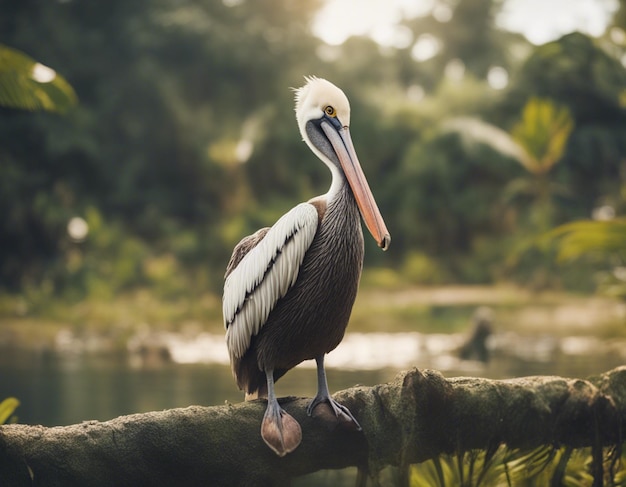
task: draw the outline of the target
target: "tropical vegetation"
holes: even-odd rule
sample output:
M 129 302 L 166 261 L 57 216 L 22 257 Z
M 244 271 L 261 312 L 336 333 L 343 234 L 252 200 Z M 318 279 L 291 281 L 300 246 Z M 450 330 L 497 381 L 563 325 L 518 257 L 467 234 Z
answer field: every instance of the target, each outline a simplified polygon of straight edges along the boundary
M 272 222 L 295 203 L 326 191 L 330 177 L 300 141 L 293 115 L 291 87 L 299 86 L 310 73 L 330 79 L 345 90 L 352 102 L 352 136 L 394 241 L 388 254 L 376 252 L 371 241 L 366 263 L 373 285 L 517 282 L 535 289 L 598 290 L 626 300 L 626 4 L 623 0 L 605 35 L 597 39 L 575 32 L 538 47 L 502 28 L 493 20 L 504 2 L 496 0 L 437 1 L 451 10 L 446 21 L 434 12 L 401 23 L 411 42 L 383 48 L 367 37 L 352 37 L 340 46 L 328 46 L 312 34 L 310 24 L 321 3 L 317 0 L 195 0 L 25 1 L 0 3 L 0 240 L 0 317 L 59 316 L 57 303 L 89 303 L 93 313 L 123 322 L 129 309 L 146 317 L 161 302 L 169 303 L 167 318 L 174 322 L 191 314 L 219 320 L 219 291 L 231 249 L 241 237 Z M 491 452 L 470 452 L 409 467 L 410 485 L 525 485 L 516 481 L 589 486 L 591 453 L 550 446 L 532 453 L 501 449 Z M 616 485 L 624 485 L 624 454 L 616 448 L 603 457 Z M 438 50 L 429 58 L 416 58 L 414 47 L 426 34 L 437 41 Z M 0 424 L 11 420 L 19 401 L 11 397 L 0 403 Z M 494 69 L 508 77 L 505 83 L 493 84 Z M 83 321 L 86 311 L 79 306 L 73 309 Z
M 352 37 L 340 46 L 325 45 L 309 28 L 321 2 L 276 0 L 257 2 L 204 0 L 186 3 L 174 0 L 115 2 L 4 2 L 0 22 L 5 44 L 0 48 L 0 242 L 0 293 L 25 297 L 30 312 L 43 302 L 110 298 L 145 289 L 165 300 L 218 295 L 230 250 L 241 237 L 273 221 L 296 202 L 326 191 L 328 175 L 299 139 L 292 112 L 292 86 L 300 86 L 306 73 L 327 77 L 344 88 L 352 101 L 354 141 L 394 240 L 390 253 L 368 252 L 367 267 L 391 269 L 402 282 L 422 284 L 518 282 L 540 288 L 549 287 L 593 291 L 597 276 L 609 276 L 623 286 L 623 249 L 615 252 L 615 236 L 609 248 L 595 245 L 593 253 L 611 254 L 605 259 L 579 259 L 574 266 L 565 263 L 576 234 L 598 241 L 609 227 L 619 232 L 626 204 L 626 88 L 624 6 L 619 9 L 605 36 L 597 40 L 576 32 L 537 47 L 493 21 L 503 3 L 490 0 L 460 0 L 444 21 L 435 12 L 403 22 L 402 29 L 415 41 L 383 48 L 367 37 Z M 554 234 L 561 251 L 540 238 L 553 227 L 588 218 L 601 207 L 610 208 L 616 220 L 566 227 Z M 416 57 L 414 48 L 425 33 L 437 40 L 438 50 L 429 58 Z M 506 76 L 504 84 L 492 85 L 493 69 Z

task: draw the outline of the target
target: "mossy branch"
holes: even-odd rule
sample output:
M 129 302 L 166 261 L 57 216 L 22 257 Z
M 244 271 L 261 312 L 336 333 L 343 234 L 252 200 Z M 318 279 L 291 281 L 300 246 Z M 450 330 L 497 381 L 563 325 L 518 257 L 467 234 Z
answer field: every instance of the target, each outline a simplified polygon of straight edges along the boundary
M 511 448 L 530 449 L 545 445 L 598 448 L 622 444 L 626 423 L 626 366 L 586 380 L 539 376 L 505 380 L 473 378 L 445 378 L 437 372 L 416 369 L 399 374 L 392 382 L 372 387 L 356 387 L 337 393 L 334 397 L 348 407 L 363 427 L 363 432 L 347 431 L 322 417 L 308 418 L 305 411 L 308 400 L 301 398 L 284 398 L 282 406 L 299 421 L 303 430 L 303 441 L 297 450 L 283 458 L 276 457 L 262 441 L 259 431 L 265 405 L 263 401 L 211 407 L 192 407 L 125 416 L 105 422 L 92 421 L 64 427 L 10 425 L 0 426 L 0 481 L 6 486 L 75 486 L 286 485 L 291 478 L 319 470 L 355 466 L 374 474 L 387 465 L 407 465 L 448 453 L 477 449 L 492 450 L 502 443 Z

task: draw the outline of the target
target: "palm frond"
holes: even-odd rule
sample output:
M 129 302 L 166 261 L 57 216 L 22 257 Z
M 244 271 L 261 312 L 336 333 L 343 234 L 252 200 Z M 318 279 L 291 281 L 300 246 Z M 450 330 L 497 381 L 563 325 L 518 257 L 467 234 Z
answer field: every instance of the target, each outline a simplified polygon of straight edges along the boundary
M 442 125 L 443 132 L 454 132 L 459 134 L 466 148 L 471 148 L 475 145 L 480 144 L 486 145 L 504 156 L 512 158 L 524 165 L 529 158 L 529 156 L 521 145 L 514 140 L 508 133 L 496 126 L 483 121 L 477 118 L 469 117 L 459 117 L 447 120 Z
M 543 239 L 556 241 L 558 249 L 557 257 L 559 261 L 575 259 L 585 255 L 596 253 L 606 256 L 612 253 L 626 253 L 626 218 L 605 221 L 583 220 L 569 223 L 559 226 L 545 235 Z
M 10 419 L 13 414 L 15 410 L 20 404 L 19 400 L 13 397 L 9 397 L 0 402 L 0 424 L 4 424 Z
M 546 445 L 530 450 L 511 449 L 504 445 L 499 445 L 488 451 L 476 450 L 450 455 L 444 455 L 410 467 L 410 487 L 454 486 L 473 487 L 490 487 L 544 485 L 559 485 L 575 487 L 591 486 L 594 481 L 592 473 L 592 456 L 590 448 L 575 449 L 571 447 L 558 447 Z M 626 457 L 622 447 L 615 446 L 602 450 L 606 485 L 626 486 Z
M 62 113 L 66 111 L 77 103 L 77 96 L 70 84 L 61 76 L 52 69 L 36 61 L 20 51 L 0 44 L 0 106 L 28 110 L 44 110 Z
M 512 137 L 530 156 L 524 165 L 528 171 L 536 175 L 547 173 L 563 157 L 569 137 L 574 127 L 574 123 L 571 113 L 567 107 L 557 105 L 551 100 L 532 97 L 523 108 L 521 120 L 514 127 L 512 131 Z

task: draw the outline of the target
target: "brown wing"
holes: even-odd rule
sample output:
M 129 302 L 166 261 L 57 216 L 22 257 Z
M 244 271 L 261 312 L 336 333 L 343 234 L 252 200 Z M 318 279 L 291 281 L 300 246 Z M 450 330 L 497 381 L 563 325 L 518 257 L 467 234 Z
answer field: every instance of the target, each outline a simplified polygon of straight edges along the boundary
M 266 227 L 259 230 L 253 234 L 245 237 L 236 245 L 231 256 L 229 263 L 228 263 L 224 277 L 225 280 L 229 275 L 239 264 L 246 254 L 256 246 L 265 236 L 270 229 L 270 227 Z

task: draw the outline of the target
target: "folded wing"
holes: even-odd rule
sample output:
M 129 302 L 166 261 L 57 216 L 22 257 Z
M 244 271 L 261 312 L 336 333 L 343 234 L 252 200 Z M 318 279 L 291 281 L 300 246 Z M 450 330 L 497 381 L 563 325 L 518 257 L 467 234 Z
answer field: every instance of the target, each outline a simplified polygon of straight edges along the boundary
M 226 340 L 231 358 L 238 359 L 244 355 L 250 344 L 252 337 L 258 334 L 276 304 L 296 282 L 303 259 L 311 244 L 317 230 L 319 218 L 317 208 L 309 203 L 301 203 L 283 216 L 270 229 L 263 229 L 244 239 L 236 246 L 227 269 L 223 298 L 223 314 L 226 331 Z

